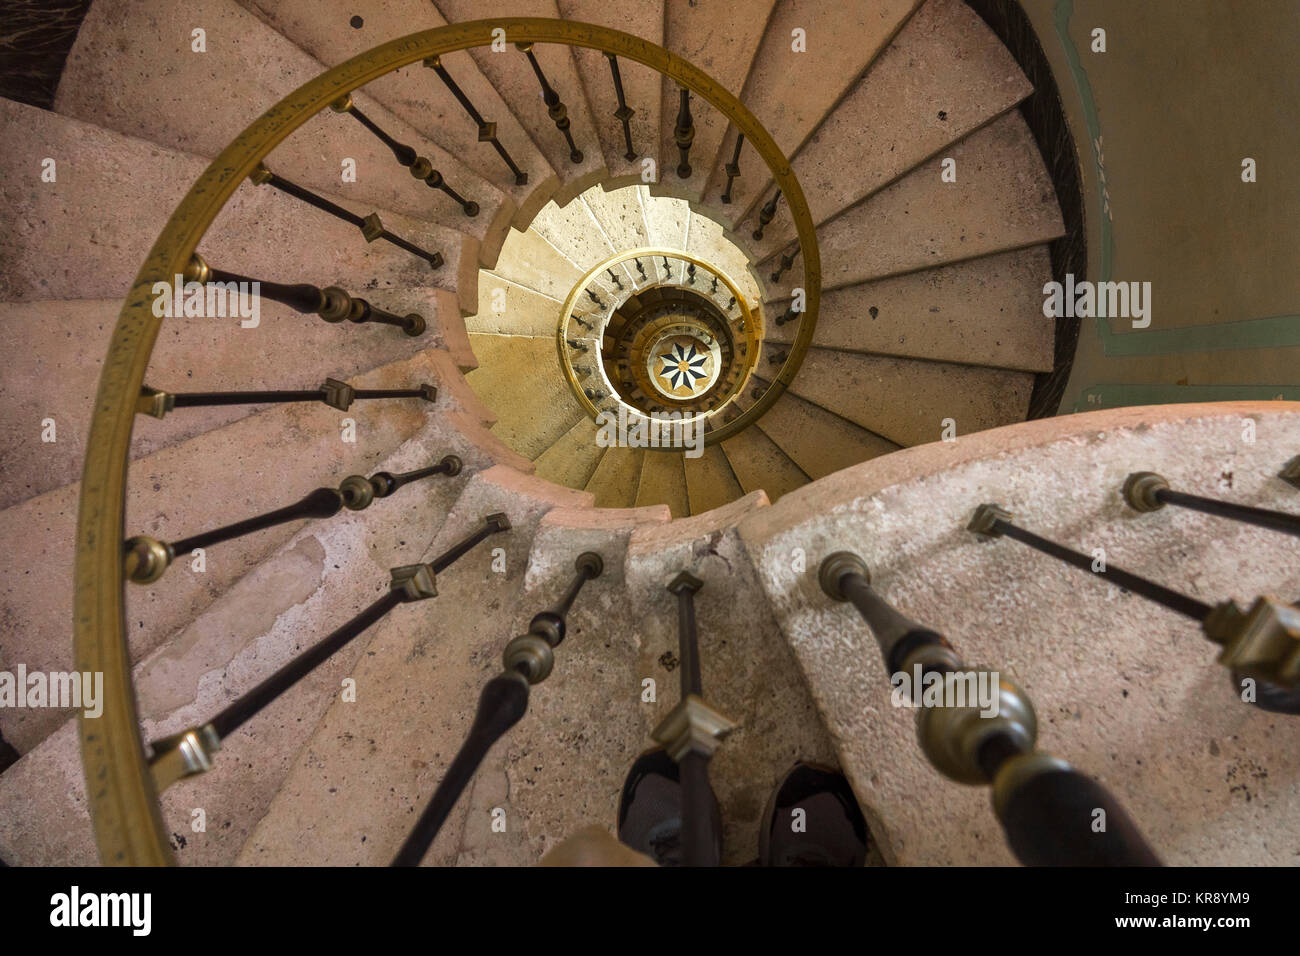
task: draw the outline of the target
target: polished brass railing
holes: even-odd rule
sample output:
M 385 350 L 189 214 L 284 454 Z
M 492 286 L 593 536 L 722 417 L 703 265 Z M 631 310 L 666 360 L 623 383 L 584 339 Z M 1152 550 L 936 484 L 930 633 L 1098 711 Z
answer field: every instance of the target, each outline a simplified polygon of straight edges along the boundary
M 124 514 L 130 440 L 152 351 L 164 318 L 154 311 L 156 285 L 193 269 L 200 240 L 245 178 L 268 183 L 265 157 L 289 135 L 335 104 L 391 146 L 397 161 L 429 186 L 443 191 L 473 216 L 471 200 L 449 191 L 430 165 L 357 114 L 351 92 L 401 67 L 423 61 L 455 95 L 479 129 L 479 139 L 495 148 L 522 186 L 528 179 L 496 138 L 495 125 L 482 117 L 440 62 L 447 53 L 491 44 L 498 29 L 515 44 L 555 43 L 601 50 L 615 67 L 617 56 L 652 68 L 676 83 L 688 104 L 690 93 L 721 112 L 764 162 L 789 208 L 798 236 L 807 306 L 787 357 L 768 391 L 740 416 L 712 433 L 715 442 L 757 421 L 793 379 L 812 340 L 820 298 L 820 263 L 812 216 L 788 160 L 767 131 L 736 97 L 704 72 L 661 47 L 630 34 L 589 24 L 538 18 L 510 18 L 467 22 L 412 34 L 369 50 L 303 84 L 253 122 L 211 162 L 172 214 L 132 284 L 113 333 L 101 375 L 87 443 L 77 527 L 74 608 L 75 651 L 78 669 L 104 674 L 104 709 L 99 720 L 81 718 L 80 731 L 90 810 L 102 861 L 112 864 L 165 864 L 172 860 L 138 719 L 124 619 Z M 295 304 L 331 320 L 386 321 L 413 335 L 423 331 L 422 318 L 393 316 L 356 299 L 342 314 L 341 290 L 279 287 L 270 282 L 265 292 L 294 297 Z M 282 179 L 277 186 L 333 215 L 338 213 Z M 376 221 L 362 221 L 364 237 L 397 241 Z M 404 242 L 396 243 L 438 267 L 441 257 Z M 676 144 L 689 148 L 684 130 Z M 556 103 L 557 130 L 564 132 Z

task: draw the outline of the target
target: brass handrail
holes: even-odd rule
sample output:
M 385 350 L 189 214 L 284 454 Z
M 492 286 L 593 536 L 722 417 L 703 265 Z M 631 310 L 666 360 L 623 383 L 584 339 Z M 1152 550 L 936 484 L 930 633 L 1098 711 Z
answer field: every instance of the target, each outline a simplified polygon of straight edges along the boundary
M 691 263 L 716 275 L 736 302 L 743 321 L 744 334 L 751 343 L 751 354 L 746 360 L 747 368 L 739 380 L 735 393 L 742 391 L 759 359 L 761 335 L 762 330 L 746 297 L 725 272 L 705 260 L 682 251 L 655 247 L 639 247 L 604 259 L 595 265 L 575 283 L 565 301 L 559 316 L 556 335 L 557 352 L 561 368 L 573 394 L 589 417 L 596 420 L 601 410 L 585 393 L 572 366 L 566 346 L 570 317 L 576 312 L 580 297 L 593 280 L 604 270 L 639 257 L 669 257 Z M 705 433 L 704 444 L 713 444 L 734 433 L 735 421 Z M 707 413 L 701 413 L 703 417 L 710 417 L 723 409 L 724 403 Z M 632 414 L 645 415 L 640 410 L 623 402 Z M 593 367 L 601 371 L 601 364 L 597 356 Z
M 154 865 L 173 863 L 140 732 L 126 638 L 122 547 L 129 448 L 138 397 L 162 319 L 153 313 L 153 286 L 183 272 L 203 235 L 235 191 L 275 146 L 341 97 L 397 69 L 424 59 L 492 43 L 495 30 L 503 29 L 511 42 L 557 43 L 611 52 L 660 72 L 713 105 L 743 134 L 762 158 L 787 201 L 803 253 L 807 307 L 789 355 L 769 390 L 751 408 L 719 432 L 734 433 L 760 417 L 795 376 L 813 336 L 821 290 L 820 260 L 811 213 L 788 161 L 769 133 L 733 94 L 692 64 L 637 36 L 590 24 L 543 18 L 505 18 L 465 22 L 415 33 L 372 48 L 304 83 L 250 124 L 205 169 L 168 220 L 131 287 L 114 330 L 99 383 L 87 443 L 78 516 L 74 577 L 74 648 L 78 668 L 104 675 L 105 706 L 100 719 L 79 718 L 88 801 L 101 859 L 107 864 Z

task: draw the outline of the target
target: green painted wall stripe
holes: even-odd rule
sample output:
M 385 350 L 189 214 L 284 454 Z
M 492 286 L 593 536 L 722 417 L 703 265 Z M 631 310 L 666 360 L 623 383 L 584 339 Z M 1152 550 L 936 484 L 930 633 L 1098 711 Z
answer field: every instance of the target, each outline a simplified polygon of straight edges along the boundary
M 1277 400 L 1300 401 L 1300 386 L 1283 385 L 1197 385 L 1099 384 L 1085 389 L 1075 403 L 1072 411 L 1079 412 L 1127 406 L 1250 400 L 1267 401 Z
M 1257 348 L 1265 349 L 1300 345 L 1300 315 L 1277 316 L 1199 326 L 1188 326 L 1164 329 L 1151 329 L 1121 334 L 1112 333 L 1103 317 L 1098 320 L 1104 328 L 1102 336 L 1107 356 L 1149 355 L 1182 352 L 1250 349 Z

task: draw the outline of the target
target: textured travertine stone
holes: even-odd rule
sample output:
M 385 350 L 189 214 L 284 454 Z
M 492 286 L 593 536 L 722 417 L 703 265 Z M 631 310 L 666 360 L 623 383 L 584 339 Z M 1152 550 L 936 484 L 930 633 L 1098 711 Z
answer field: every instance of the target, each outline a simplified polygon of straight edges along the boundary
M 685 476 L 682 463 L 683 456 L 679 453 L 650 451 L 644 455 L 635 503 L 638 508 L 656 504 L 665 504 L 669 507 L 674 517 L 684 517 L 690 513 Z
M 501 439 L 530 459 L 535 459 L 586 415 L 561 372 L 554 337 L 499 336 L 474 334 L 470 338 L 481 365 L 466 378 L 485 404 L 496 411 L 498 420 L 493 429 Z M 537 409 L 548 409 L 545 418 L 539 418 Z
M 687 236 L 688 222 L 691 214 L 689 204 L 683 200 L 651 195 L 646 187 L 637 187 L 641 192 L 647 230 L 651 246 L 657 248 L 684 249 Z
M 691 514 L 701 514 L 740 498 L 744 493 L 727 460 L 725 452 L 717 445 L 707 445 L 699 458 L 682 458 Z
M 64 70 L 55 103 L 58 112 L 161 145 L 207 157 L 216 157 L 241 131 L 284 96 L 347 56 L 318 61 L 232 0 L 195 0 L 183 6 L 125 0 L 99 0 L 85 18 Z M 361 92 L 353 95 L 359 109 L 388 133 L 430 160 L 462 194 L 479 202 L 483 211 L 472 220 L 447 196 L 413 179 L 397 162 L 391 151 L 355 119 L 325 111 L 276 147 L 269 166 L 300 185 L 441 223 L 484 239 L 503 199 L 501 192 L 458 160 L 462 151 L 440 147 Z M 199 24 L 206 32 L 207 54 L 191 53 L 191 32 Z M 341 183 L 341 161 L 349 157 L 357 162 L 357 182 Z M 399 28 L 385 39 L 402 35 Z
M 1053 280 L 1047 246 L 1036 246 L 870 283 L 830 290 L 823 298 L 813 344 L 820 347 L 1034 371 L 1050 371 L 1053 365 L 1054 320 L 1043 315 L 1043 285 Z M 795 323 L 769 328 L 768 342 L 794 342 Z M 787 302 L 773 304 L 772 309 L 783 312 Z
M 958 0 L 929 0 L 912 16 L 895 39 L 793 159 L 792 166 L 818 225 L 1014 106 L 1033 91 L 1011 55 L 973 9 Z M 757 260 L 777 252 L 795 237 L 787 206 L 783 202 L 754 252 Z M 757 205 L 771 193 L 765 185 L 738 222 L 746 239 L 756 222 Z M 743 207 L 732 207 L 733 215 L 738 215 Z
M 949 418 L 959 435 L 1020 421 L 1025 419 L 1034 376 L 1027 372 L 897 358 L 814 348 L 810 349 L 790 391 L 903 447 L 939 440 Z M 784 348 L 768 344 L 767 350 Z
M 701 1 L 694 4 L 667 3 L 664 42 L 665 48 L 698 67 L 729 91 L 742 90 L 775 4 L 774 0 Z M 721 113 L 692 93 L 691 108 L 695 133 L 690 153 L 692 175 L 684 180 L 676 175 L 680 154 L 675 145 L 674 129 L 680 104 L 679 86 L 665 76 L 662 80 L 660 129 L 661 161 L 655 194 L 693 200 L 701 198 L 728 125 Z
M 615 249 L 606 236 L 589 208 L 580 198 L 560 208 L 553 202 L 547 204 L 532 222 L 530 229 L 534 230 L 566 257 L 583 273 L 615 254 Z
M 512 230 L 503 246 L 494 271 L 520 285 L 561 302 L 565 300 L 573 287 L 581 279 L 583 271 L 535 231 L 521 232 Z
M 482 269 L 477 280 L 480 308 L 477 314 L 466 319 L 465 326 L 470 333 L 543 337 L 555 335 L 561 314 L 563 302 L 518 284 L 495 272 Z
M 0 99 L 0 122 L 23 133 L 9 139 L 0 155 L 0 215 L 12 225 L 0 241 L 0 300 L 28 300 L 124 297 L 168 217 L 206 166 L 204 160 L 45 111 Z M 475 275 L 478 241 L 451 229 L 378 208 L 382 221 L 391 231 L 428 250 L 441 252 L 446 262 L 438 269 L 383 240 L 368 244 L 357 229 L 271 188 L 244 182 L 203 238 L 202 251 L 212 266 L 268 280 L 342 286 L 354 294 L 370 295 L 377 305 L 396 311 L 430 311 L 431 286 L 462 291 L 461 307 L 473 313 L 475 287 L 460 280 Z M 42 183 L 38 174 L 43 156 L 58 157 L 55 183 Z M 364 217 L 376 207 L 340 196 L 336 201 Z M 295 315 L 288 309 L 265 302 L 267 313 Z
M 824 288 L 828 289 L 1051 241 L 1065 231 L 1050 179 L 1024 120 L 1016 113 L 1009 113 L 958 143 L 942 156 L 913 170 L 895 184 L 842 213 L 818 230 Z M 769 282 L 772 260 L 767 260 L 758 271 L 771 298 L 788 297 L 790 288 L 798 282 L 799 270 L 788 272 L 777 285 Z M 940 180 L 942 158 L 955 159 L 958 181 L 946 183 Z
M 757 116 L 786 156 L 792 155 L 905 22 L 922 0 L 883 0 L 830 4 L 794 1 L 775 4 L 740 99 Z M 720 206 L 740 213 L 767 191 L 768 176 L 752 149 L 742 151 L 742 171 L 749 174 L 733 181 L 731 206 Z M 729 128 L 719 150 L 705 198 L 716 203 L 728 183 L 724 168 L 734 153 L 736 130 Z M 803 52 L 796 51 L 794 30 L 803 30 Z
M 873 809 L 890 862 L 913 864 L 992 864 L 1012 862 L 985 789 L 948 783 L 926 764 L 915 742 L 913 713 L 889 706 L 889 685 L 873 640 L 852 608 L 828 601 L 815 581 L 818 562 L 832 551 L 850 548 L 865 559 L 878 592 L 907 615 L 946 634 L 966 661 L 1002 669 L 1022 685 L 1038 710 L 1040 746 L 1095 776 L 1124 804 L 1165 862 L 1177 865 L 1290 864 L 1300 835 L 1300 758 L 1287 719 L 1243 704 L 1194 623 L 1008 539 L 980 542 L 964 528 L 978 503 L 996 502 L 1015 513 L 1017 524 L 1080 551 L 1104 548 L 1109 561 L 1205 601 L 1300 593 L 1294 542 L 1283 535 L 1179 509 L 1141 516 L 1124 505 L 1118 490 L 1131 470 L 1154 469 L 1180 489 L 1268 508 L 1294 509 L 1294 490 L 1274 476 L 1288 449 L 1300 444 L 1300 406 L 1294 403 L 1242 403 L 1133 408 L 1039 420 L 888 455 L 832 475 L 743 521 L 740 530 L 861 802 Z M 788 557 L 793 546 L 805 549 L 807 571 L 794 570 Z M 1243 442 L 1243 421 L 1255 422 L 1257 441 Z
M 571 488 L 586 488 L 606 450 L 597 443 L 597 426 L 591 419 L 585 416 L 535 460 L 535 474 L 539 477 Z
M 741 486 L 749 493 L 761 490 L 773 501 L 807 482 L 809 477 L 769 438 L 760 430 L 751 427 L 720 443 L 731 467 Z
M 529 618 L 558 595 L 524 596 L 524 578 L 531 538 L 542 515 L 553 507 L 588 508 L 592 497 L 502 468 L 491 468 L 472 477 L 428 548 L 410 559 L 427 561 L 480 526 L 485 515 L 504 510 L 513 529 L 489 538 L 438 577 L 438 597 L 399 609 L 375 626 L 367 650 L 350 673 L 358 684 L 355 703 L 335 698 L 311 740 L 298 755 L 283 786 L 238 858 L 250 864 L 381 865 L 389 862 L 465 737 L 482 683 L 500 670 L 500 654 L 509 638 L 525 629 Z M 456 861 L 476 779 L 431 849 L 427 862 L 445 864 Z M 533 707 L 555 686 L 549 682 L 535 689 L 527 720 L 547 724 Z M 482 778 L 491 787 L 491 773 Z
M 630 508 L 635 504 L 643 457 L 647 452 L 642 449 L 615 446 L 607 448 L 591 478 L 586 485 L 586 490 L 595 495 L 596 508 Z
M 170 540 L 286 505 L 321 485 L 335 486 L 349 473 L 370 473 L 389 452 L 421 429 L 428 415 L 421 402 L 377 401 L 357 404 L 347 415 L 356 422 L 356 443 L 341 442 L 340 411 L 316 404 L 280 405 L 136 460 L 128 485 L 126 523 L 128 530 Z M 0 647 L 0 669 L 11 669 L 21 661 L 31 670 L 68 670 L 72 664 L 72 646 L 66 635 L 72 607 L 72 554 L 79 482 L 32 498 L 5 511 L 0 522 L 0 544 L 24 561 L 0 568 L 0 619 L 6 622 Z M 168 571 L 161 586 L 129 588 L 127 592 L 127 627 L 133 659 L 139 660 L 203 610 L 218 595 L 289 539 L 301 524 L 291 522 L 209 548 L 204 574 L 193 573 L 184 557 Z M 0 709 L 0 726 L 6 739 L 24 754 L 67 717 L 61 709 Z M 412 379 L 441 385 L 440 373 L 459 376 L 451 365 L 439 369 L 419 356 L 352 379 L 358 387 L 389 388 L 407 385 Z
M 897 450 L 899 446 L 787 391 L 773 405 L 760 420 L 757 426 L 811 478 L 816 479 L 863 461 Z M 769 382 L 756 378 L 755 383 L 765 389 Z

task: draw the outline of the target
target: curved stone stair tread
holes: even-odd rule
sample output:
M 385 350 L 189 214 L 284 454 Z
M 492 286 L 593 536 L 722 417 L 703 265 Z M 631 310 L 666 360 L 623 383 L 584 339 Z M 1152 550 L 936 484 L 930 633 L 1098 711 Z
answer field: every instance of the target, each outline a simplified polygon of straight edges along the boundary
M 356 443 L 342 443 L 337 410 L 313 404 L 280 405 L 155 452 L 134 463 L 127 490 L 126 534 L 147 533 L 167 541 L 281 507 L 320 486 L 336 486 L 347 474 L 372 473 L 381 460 L 420 429 L 429 416 L 419 402 L 361 402 L 347 415 L 356 422 Z M 5 662 L 23 662 L 32 670 L 69 670 L 74 662 L 65 629 L 72 613 L 72 576 L 25 573 L 27 568 L 66 568 L 72 566 L 79 480 L 6 509 L 0 522 L 0 546 L 30 556 L 23 568 L 0 568 L 0 618 L 13 623 L 3 647 Z M 207 554 L 205 573 L 194 573 L 183 555 L 158 586 L 130 588 L 127 592 L 128 635 L 133 659 L 141 659 L 201 612 L 213 599 L 292 536 L 301 522 L 278 526 L 214 546 Z M 393 387 L 416 377 L 439 384 L 438 408 L 461 432 L 489 451 L 493 459 L 529 471 L 532 464 L 501 444 L 483 426 L 479 406 L 446 353 L 428 352 L 354 378 L 358 386 Z M 0 733 L 23 754 L 32 748 L 67 715 L 58 709 L 0 709 Z M 394 509 L 393 501 L 373 504 L 377 512 Z
M 691 212 L 684 248 L 686 252 L 717 267 L 738 287 L 746 301 L 753 307 L 759 304 L 762 294 L 749 261 L 739 247 L 727 237 L 722 226 L 709 217 Z M 715 297 L 720 299 L 720 305 L 725 306 L 728 298 L 719 284 L 719 290 Z
M 448 420 L 430 418 L 425 427 L 379 464 L 387 471 L 406 471 L 426 463 L 431 448 L 460 455 L 466 464 L 460 476 L 423 483 L 401 491 L 402 522 L 373 507 L 361 513 L 344 512 L 331 522 L 307 524 L 220 595 L 165 643 L 135 664 L 133 682 L 146 741 L 202 723 L 377 598 L 387 587 L 389 570 L 423 550 L 470 475 L 493 462 Z M 178 862 L 189 865 L 229 865 L 281 785 L 290 765 L 373 635 L 368 630 L 224 740 L 212 771 L 178 784 L 160 796 Z M 65 771 L 80 764 L 80 744 L 72 718 L 0 777 L 0 849 L 8 862 L 23 865 L 89 865 L 97 861 L 82 777 Z M 207 830 L 199 835 L 190 830 L 191 810 L 197 806 L 205 810 Z M 60 819 L 62 833 L 53 841 L 42 834 L 49 819 Z M 58 788 L 39 785 L 56 775 L 66 778 Z
M 1030 372 L 811 348 L 789 391 L 902 447 L 941 440 L 946 419 L 954 420 L 957 436 L 1026 420 L 1034 376 Z
M 1038 245 L 852 286 L 832 289 L 823 296 L 813 343 L 814 347 L 1039 372 L 1051 371 L 1054 364 L 1054 320 L 1043 315 L 1043 286 L 1053 278 L 1047 245 Z M 768 343 L 793 343 L 797 325 L 772 323 L 766 331 Z M 788 301 L 770 305 L 773 311 L 784 311 Z
M 517 186 L 512 172 L 488 142 L 479 142 L 477 126 L 435 73 L 420 62 L 390 73 L 366 85 L 366 93 L 422 136 L 438 145 L 507 197 L 517 209 L 515 222 L 522 227 L 559 186 L 559 178 L 505 102 L 466 51 L 456 51 L 442 57 L 448 72 L 486 121 L 496 123 L 496 135 L 513 160 L 530 177 L 525 185 Z M 446 26 L 447 22 L 435 6 L 425 0 L 386 0 L 381 4 L 367 4 L 361 29 L 349 26 L 358 5 L 337 0 L 240 0 L 240 4 L 324 64 L 337 65 L 377 45 L 416 31 Z
M 585 486 L 585 490 L 594 495 L 594 506 L 600 509 L 622 509 L 634 507 L 645 449 L 616 446 L 612 446 L 605 449 L 595 470 Z
M 534 460 L 534 475 L 568 488 L 586 488 L 606 450 L 597 442 L 598 430 L 594 421 L 585 415 L 544 452 Z
M 737 480 L 747 494 L 762 490 L 773 503 L 808 482 L 809 477 L 774 441 L 758 429 L 748 428 L 719 443 Z
M 1090 541 L 1123 542 L 1123 554 L 1142 561 L 1144 574 L 1179 591 L 1218 601 L 1225 585 L 1239 594 L 1300 593 L 1293 543 L 1278 534 L 1185 511 L 1157 523 L 1132 514 L 1117 500 L 1116 489 L 1137 464 L 1165 475 L 1175 487 L 1215 487 L 1224 467 L 1237 476 L 1233 496 L 1264 508 L 1293 508 L 1295 491 L 1276 478 L 1278 444 L 1240 442 L 1242 418 L 1252 418 L 1284 447 L 1300 445 L 1300 404 L 1296 403 L 1246 402 L 1137 407 L 1040 419 L 884 456 L 833 475 L 740 522 L 741 537 L 838 751 L 839 759 L 890 865 L 1006 865 L 1014 862 L 984 790 L 940 782 L 916 743 L 914 714 L 888 705 L 888 678 L 861 619 L 850 606 L 828 601 L 816 581 L 815 561 L 845 547 L 861 555 L 872 572 L 872 586 L 903 613 L 946 635 L 965 660 L 993 665 L 1022 685 L 1040 710 L 1039 746 L 1103 780 L 1168 865 L 1291 865 L 1300 810 L 1300 750 L 1278 716 L 1241 704 L 1200 630 L 1186 618 L 1101 583 L 1012 541 L 980 542 L 965 529 L 977 504 L 992 500 L 1016 512 L 1018 525 L 1077 548 L 1082 528 Z M 1223 773 L 1243 760 L 1255 768 L 1252 801 L 1231 792 Z M 796 546 L 808 554 L 808 570 L 793 569 L 789 555 Z M 1170 654 L 1170 640 L 1187 641 L 1190 654 Z M 1209 740 L 1234 741 L 1224 754 L 1208 749 Z M 938 787 L 942 798 L 918 802 L 915 795 Z M 1121 694 L 1126 674 L 1133 692 Z M 1170 548 L 1171 533 L 1185 546 Z
M 496 412 L 498 419 L 492 430 L 498 437 L 528 459 L 537 458 L 586 415 L 560 371 L 554 336 L 536 337 L 472 334 L 471 343 L 481 365 L 466 378 L 484 404 Z
M 27 363 L 11 368 L 0 385 L 0 509 L 65 485 L 79 477 L 103 359 L 123 302 L 119 299 L 0 303 L 0 335 Z M 388 326 L 330 326 L 313 317 L 307 319 L 280 307 L 268 307 L 258 328 L 240 329 L 237 321 L 179 316 L 167 319 L 154 347 L 146 380 L 149 386 L 173 392 L 319 388 L 327 378 L 349 380 L 444 344 L 435 317 L 425 310 L 431 329 L 416 340 Z M 134 424 L 130 456 L 135 460 L 272 407 L 261 404 L 174 409 L 163 421 L 140 415 Z M 464 343 L 450 356 L 461 369 L 474 360 L 451 292 L 436 291 L 440 317 L 450 315 Z M 57 429 L 55 443 L 31 442 L 45 418 L 53 418 Z M 426 381 L 411 379 L 394 387 L 417 387 Z M 422 404 L 420 398 L 376 401 Z M 359 401 L 352 410 L 370 402 Z
M 480 270 L 477 281 L 480 312 L 463 320 L 468 334 L 489 334 L 555 338 L 563 302 L 519 284 L 494 271 Z M 504 307 L 499 311 L 495 308 L 498 304 Z
M 665 7 L 664 47 L 704 71 L 724 88 L 733 92 L 743 89 L 777 0 L 733 0 L 693 4 L 669 3 Z M 690 104 L 695 136 L 690 152 L 691 176 L 683 179 L 677 175 L 680 152 L 675 145 L 674 129 L 680 104 L 679 86 L 666 76 L 661 78 L 660 158 L 657 180 L 650 188 L 653 195 L 698 201 L 702 197 L 730 122 L 716 109 L 692 93 Z
M 842 213 L 818 229 L 823 285 L 828 289 L 1048 242 L 1065 233 L 1050 177 L 1028 127 L 1018 112 L 1009 112 L 953 146 L 945 155 L 956 161 L 956 183 L 940 181 L 942 157 L 930 161 L 866 201 Z M 799 270 L 788 270 L 779 285 L 768 280 L 775 260 L 769 258 L 758 269 L 769 299 L 789 298 L 789 289 L 803 281 Z
M 562 303 L 582 277 L 582 271 L 570 260 L 534 230 L 523 232 L 511 230 L 502 248 L 493 272 L 525 288 L 556 300 Z
M 0 119 L 18 135 L 9 137 L 0 156 L 0 210 L 13 227 L 0 241 L 0 300 L 94 299 L 126 294 L 170 214 L 208 164 L 200 158 L 72 118 L 0 99 Z M 478 240 L 448 228 L 340 199 L 340 204 L 364 215 L 377 210 L 387 228 L 428 250 L 441 252 L 446 262 L 439 269 L 383 240 L 368 244 L 358 229 L 266 186 L 243 182 L 219 214 L 199 247 L 212 266 L 270 281 L 344 286 L 351 294 L 372 296 L 375 305 L 395 312 L 420 311 L 433 326 L 432 302 L 438 289 L 460 290 L 460 309 L 475 312 Z M 56 183 L 40 182 L 41 158 L 56 157 Z M 264 302 L 265 307 L 296 316 L 290 309 Z M 128 231 L 118 228 L 123 217 L 134 224 Z
M 211 158 L 217 156 L 243 129 L 292 90 L 325 71 L 326 66 L 231 0 L 192 0 L 182 5 L 151 0 L 96 0 L 83 22 L 59 83 L 55 111 L 161 145 Z M 316 191 L 341 195 L 420 219 L 433 221 L 494 244 L 504 232 L 503 194 L 456 159 L 359 91 L 353 96 L 359 108 L 391 135 L 428 158 L 454 188 L 480 203 L 483 211 L 471 220 L 450 197 L 412 178 L 385 146 L 353 118 L 325 110 L 277 146 L 265 160 L 272 171 Z M 208 53 L 190 52 L 191 32 L 199 24 L 207 33 Z M 341 183 L 343 158 L 357 161 L 357 182 Z
M 725 453 L 719 445 L 706 445 L 699 457 L 682 456 L 689 506 L 691 515 L 698 515 L 726 505 L 743 497 L 745 493 L 732 470 Z
M 542 98 L 540 84 L 524 54 L 514 49 L 514 39 L 507 37 L 507 50 L 503 53 L 494 52 L 490 47 L 474 47 L 467 52 L 514 114 L 559 178 L 561 195 L 580 192 L 606 176 L 603 153 L 588 106 L 584 87 L 569 49 L 566 45 L 546 43 L 535 45 L 533 52 L 549 84 L 558 94 L 567 111 L 571 135 L 577 148 L 583 152 L 582 162 L 575 164 L 570 161 L 570 150 L 564 135 L 558 130 Z M 556 0 L 433 0 L 432 5 L 451 23 L 482 19 L 524 17 L 560 18 Z
M 690 514 L 686 479 L 683 467 L 683 454 L 679 451 L 661 451 L 648 449 L 643 457 L 634 504 L 637 508 L 655 505 L 666 505 L 674 518 L 684 518 Z
M 876 457 L 898 450 L 900 446 L 853 423 L 787 390 L 755 425 L 813 480 Z M 754 382 L 764 388 L 771 384 L 755 375 Z
M 375 626 L 365 652 L 352 671 L 358 691 L 355 703 L 335 698 L 241 852 L 239 863 L 290 865 L 387 865 L 463 740 L 481 683 L 498 669 L 501 650 L 531 615 L 522 593 L 530 541 L 541 516 L 553 507 L 589 508 L 592 496 L 498 466 L 472 476 L 424 553 L 409 559 L 426 561 L 478 527 L 487 513 L 506 512 L 512 530 L 492 537 L 437 577 L 438 596 L 387 616 Z M 431 850 L 431 862 L 454 863 L 465 812 L 487 775 L 478 775 Z M 463 623 L 448 627 L 444 608 L 476 608 Z M 506 572 L 493 572 L 493 549 L 504 549 Z M 319 812 L 304 814 L 303 806 L 314 806 Z
M 922 0 L 853 0 L 837 3 L 784 2 L 775 4 L 739 99 L 759 119 L 786 157 L 793 155 L 919 7 Z M 732 203 L 724 206 L 719 199 L 727 185 L 726 165 L 733 158 L 737 133 L 729 127 L 718 151 L 704 195 L 709 211 L 726 217 L 722 221 L 732 226 L 732 215 L 745 214 L 753 203 L 766 200 L 771 180 L 751 144 L 742 148 L 739 163 L 742 174 L 732 182 Z M 794 51 L 794 30 L 803 30 L 804 52 Z
M 649 157 L 659 163 L 660 93 L 660 73 L 621 57 L 618 63 L 627 106 L 635 112 L 629 122 L 635 158 L 630 161 L 624 158 L 627 150 L 621 122 L 614 117 L 618 104 L 608 59 L 601 51 L 573 46 L 571 53 L 580 76 L 610 179 L 640 182 L 643 159 Z M 657 45 L 663 44 L 665 0 L 556 0 L 559 13 L 564 19 L 601 25 L 635 35 Z
M 874 193 L 1009 110 L 1032 93 L 1032 87 L 1009 52 L 976 13 L 960 0 L 929 0 L 911 18 L 897 36 L 791 160 L 817 225 Z M 762 241 L 752 242 L 756 262 L 792 244 L 795 234 L 787 203 L 782 202 Z M 724 221 L 748 240 L 757 220 L 757 203 L 771 197 L 770 178 L 741 217 Z M 870 138 L 863 148 L 863 132 Z

